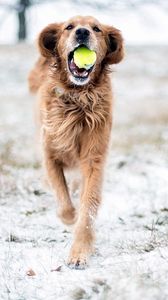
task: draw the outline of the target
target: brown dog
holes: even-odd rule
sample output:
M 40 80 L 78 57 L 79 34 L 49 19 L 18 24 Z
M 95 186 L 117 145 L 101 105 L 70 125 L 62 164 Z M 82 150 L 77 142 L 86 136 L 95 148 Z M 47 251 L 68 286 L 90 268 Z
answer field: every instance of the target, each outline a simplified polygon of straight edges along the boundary
M 39 48 L 41 55 L 29 77 L 30 90 L 34 93 L 38 91 L 39 101 L 40 122 L 42 131 L 44 162 L 48 177 L 48 179 L 57 198 L 58 204 L 58 215 L 64 223 L 69 224 L 76 223 L 73 243 L 68 260 L 68 265 L 77 268 L 82 268 L 87 262 L 88 256 L 93 252 L 93 241 L 94 237 L 93 228 L 94 222 L 101 199 L 101 193 L 104 163 L 109 141 L 112 119 L 112 95 L 109 71 L 109 65 L 119 63 L 123 57 L 123 40 L 119 30 L 113 27 L 100 24 L 94 17 L 82 17 L 78 16 L 71 19 L 67 22 L 58 24 L 57 23 L 48 25 L 41 33 L 38 40 Z M 79 213 L 77 214 L 71 201 L 64 173 L 64 168 L 73 168 L 78 166 L 83 176 Z M 75 64 L 73 58 L 74 50 L 82 45 L 84 45 L 90 49 L 95 51 L 97 55 L 97 59 L 94 65 L 88 70 L 78 68 Z

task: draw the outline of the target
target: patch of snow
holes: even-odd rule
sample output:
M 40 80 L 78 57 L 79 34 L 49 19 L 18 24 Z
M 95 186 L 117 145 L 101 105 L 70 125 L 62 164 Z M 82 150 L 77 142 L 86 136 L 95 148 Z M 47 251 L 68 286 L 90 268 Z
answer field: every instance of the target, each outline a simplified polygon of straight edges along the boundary
M 56 217 L 56 206 L 52 193 L 46 192 L 42 184 L 42 171 L 39 165 L 39 159 L 35 153 L 33 137 L 35 133 L 33 117 L 33 110 L 35 99 L 27 93 L 27 73 L 36 57 L 36 53 L 29 47 L 25 45 L 14 47 L 5 46 L 0 48 L 0 66 L 6 79 L 0 74 L 1 89 L 0 94 L 1 99 L 0 122 L 0 218 L 1 222 L 0 233 L 0 299 L 53 300 L 87 299 L 100 300 L 104 299 L 131 300 L 140 299 L 157 300 L 164 300 L 168 298 L 167 272 L 168 268 L 168 157 L 168 145 L 167 141 L 168 133 L 167 122 L 168 118 L 167 101 L 168 88 L 167 83 L 167 66 L 165 62 L 168 47 L 128 47 L 125 61 L 115 69 L 113 76 L 114 92 L 116 100 L 114 107 L 114 123 L 112 135 L 112 141 L 106 166 L 103 193 L 103 199 L 96 223 L 97 238 L 95 255 L 91 258 L 87 269 L 82 271 L 69 269 L 65 263 L 72 240 L 72 231 L 64 227 Z M 31 277 L 26 274 L 31 269 L 37 274 Z M 72 200 L 79 200 L 77 193 Z M 59 271 L 50 271 L 59 267 Z

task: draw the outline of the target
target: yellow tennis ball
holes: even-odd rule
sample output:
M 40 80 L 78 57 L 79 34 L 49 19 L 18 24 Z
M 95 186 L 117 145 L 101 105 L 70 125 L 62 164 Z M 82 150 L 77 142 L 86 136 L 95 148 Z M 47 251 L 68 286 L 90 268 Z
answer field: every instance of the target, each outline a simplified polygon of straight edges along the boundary
M 87 48 L 88 47 L 78 47 L 74 52 L 74 61 L 78 68 L 83 68 L 88 69 L 93 66 L 96 60 L 96 52 Z

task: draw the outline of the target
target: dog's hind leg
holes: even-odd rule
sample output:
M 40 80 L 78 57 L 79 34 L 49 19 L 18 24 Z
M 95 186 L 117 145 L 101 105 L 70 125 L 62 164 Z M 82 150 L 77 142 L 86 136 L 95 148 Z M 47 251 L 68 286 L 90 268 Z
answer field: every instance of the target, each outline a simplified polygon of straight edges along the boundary
M 76 218 L 75 209 L 72 204 L 69 193 L 65 177 L 63 171 L 62 163 L 53 159 L 47 152 L 44 159 L 45 169 L 46 169 L 49 182 L 56 196 L 58 205 L 58 215 L 61 219 L 64 224 L 70 224 L 68 225 L 75 223 Z

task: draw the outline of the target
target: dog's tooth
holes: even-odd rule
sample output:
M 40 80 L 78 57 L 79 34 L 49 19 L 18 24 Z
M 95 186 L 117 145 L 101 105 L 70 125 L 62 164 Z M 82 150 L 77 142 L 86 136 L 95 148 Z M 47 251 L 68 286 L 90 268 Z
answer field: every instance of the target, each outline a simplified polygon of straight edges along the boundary
M 88 74 L 89 73 L 85 70 L 82 75 L 83 76 L 87 76 Z

